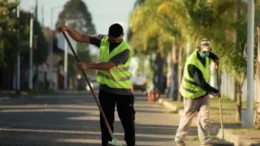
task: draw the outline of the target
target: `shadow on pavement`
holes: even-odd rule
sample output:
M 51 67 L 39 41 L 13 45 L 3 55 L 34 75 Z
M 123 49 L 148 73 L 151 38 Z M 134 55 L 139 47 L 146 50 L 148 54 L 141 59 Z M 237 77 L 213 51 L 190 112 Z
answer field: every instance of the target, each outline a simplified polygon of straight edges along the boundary
M 0 103 L 0 145 L 14 144 L 21 145 L 30 145 L 40 146 L 44 145 L 49 146 L 58 146 L 62 145 L 73 146 L 95 146 L 100 145 L 101 139 L 101 135 L 99 125 L 99 112 L 94 101 L 92 96 L 82 97 L 82 95 L 78 96 L 78 93 L 72 93 L 70 94 L 66 93 L 66 96 L 70 96 L 70 98 L 66 98 L 44 97 L 26 100 L 26 99 L 19 102 L 11 103 Z M 173 141 L 174 136 L 177 128 L 176 126 L 145 124 L 140 124 L 136 123 L 136 137 L 137 141 L 147 142 L 154 142 Z M 124 143 L 123 129 L 120 121 L 114 121 L 115 131 L 115 135 L 120 143 Z M 137 112 L 152 113 L 164 113 L 161 111 L 152 110 L 142 108 L 138 104 Z M 189 135 L 192 136 L 197 136 L 197 128 L 191 128 Z M 146 101 L 146 96 L 138 96 L 135 102 Z M 62 93 L 57 95 L 63 95 Z

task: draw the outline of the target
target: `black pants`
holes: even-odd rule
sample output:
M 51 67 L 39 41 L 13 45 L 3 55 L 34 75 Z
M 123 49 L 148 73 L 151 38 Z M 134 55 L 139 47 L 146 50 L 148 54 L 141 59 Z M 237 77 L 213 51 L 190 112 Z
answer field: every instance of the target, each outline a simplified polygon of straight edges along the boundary
M 110 126 L 113 132 L 113 129 L 115 105 L 117 105 L 117 109 L 119 117 L 123 126 L 125 133 L 124 137 L 127 144 L 127 146 L 134 146 L 135 144 L 135 124 L 134 120 L 135 120 L 134 99 L 134 95 L 121 95 L 108 93 L 101 90 L 100 90 L 99 94 L 99 98 L 101 106 L 104 112 Z M 101 114 L 100 115 L 100 123 L 102 135 L 102 146 L 107 146 L 109 141 L 112 139 L 105 124 L 104 120 Z

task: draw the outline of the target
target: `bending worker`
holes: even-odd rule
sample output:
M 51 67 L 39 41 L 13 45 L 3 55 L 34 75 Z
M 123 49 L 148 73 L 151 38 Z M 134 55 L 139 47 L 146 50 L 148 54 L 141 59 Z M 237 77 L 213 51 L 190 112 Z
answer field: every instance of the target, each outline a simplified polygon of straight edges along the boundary
M 119 117 L 123 126 L 125 133 L 125 140 L 128 146 L 135 146 L 135 121 L 134 98 L 133 94 L 131 90 L 131 85 L 129 67 L 132 58 L 134 53 L 130 46 L 123 40 L 124 33 L 123 32 L 123 28 L 120 24 L 116 23 L 109 27 L 108 35 L 84 35 L 66 26 L 62 25 L 58 26 L 57 29 L 58 32 L 62 32 L 66 31 L 75 41 L 94 45 L 99 48 L 100 48 L 99 63 L 89 64 L 82 62 L 79 63 L 78 66 L 80 70 L 93 69 L 98 70 L 97 75 L 97 80 L 100 84 L 99 95 L 98 95 L 101 106 L 104 112 L 110 126 L 113 132 L 113 127 L 115 106 L 116 104 Z M 107 146 L 109 141 L 112 139 L 109 133 L 105 124 L 104 120 L 100 113 L 100 124 L 102 136 L 102 146 Z
M 201 40 L 199 43 L 198 49 L 193 52 L 187 59 L 185 64 L 184 73 L 181 84 L 180 88 L 180 92 L 184 99 L 184 112 L 181 117 L 175 138 L 176 144 L 181 146 L 185 145 L 184 139 L 188 132 L 194 115 L 198 111 L 197 123 L 198 127 L 198 134 L 200 141 L 202 145 L 211 145 L 210 133 L 211 135 L 211 130 L 209 118 L 209 98 L 208 93 L 214 96 L 218 95 L 219 98 L 220 96 L 219 90 L 209 85 L 208 82 L 210 78 L 210 71 L 209 73 L 210 65 L 210 58 L 215 62 L 215 66 L 218 67 L 219 65 L 219 58 L 215 54 L 211 52 L 210 43 L 208 40 Z

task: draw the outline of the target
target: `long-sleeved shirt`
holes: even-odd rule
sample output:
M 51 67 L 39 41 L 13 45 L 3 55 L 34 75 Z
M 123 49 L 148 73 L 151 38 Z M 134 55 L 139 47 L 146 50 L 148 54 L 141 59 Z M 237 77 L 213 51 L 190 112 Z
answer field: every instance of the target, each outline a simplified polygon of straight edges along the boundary
M 216 95 L 219 91 L 219 90 L 209 85 L 205 80 L 201 71 L 195 66 L 191 64 L 189 64 L 188 67 L 188 72 L 189 76 L 194 78 L 195 81 L 198 85 L 199 86 L 208 93 L 214 95 Z M 206 66 L 206 59 L 201 57 L 200 56 L 198 51 L 197 53 L 197 57 L 200 62 L 205 66 Z M 215 60 L 213 61 L 220 59 L 213 53 L 211 51 L 208 57 L 213 60 Z

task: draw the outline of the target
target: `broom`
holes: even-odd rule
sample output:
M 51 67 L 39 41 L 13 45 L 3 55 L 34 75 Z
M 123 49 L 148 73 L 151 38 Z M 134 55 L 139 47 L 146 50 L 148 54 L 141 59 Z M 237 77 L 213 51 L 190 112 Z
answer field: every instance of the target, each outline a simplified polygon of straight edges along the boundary
M 222 105 L 221 98 L 220 94 L 218 98 L 219 104 L 219 111 L 220 115 L 221 131 L 221 140 L 219 141 L 214 142 L 212 145 L 213 146 L 234 146 L 234 144 L 232 143 L 228 143 L 230 142 L 225 141 L 224 132 L 224 127 L 223 120 Z M 220 83 L 219 72 L 217 68 L 216 72 L 217 76 L 217 85 L 220 93 Z

